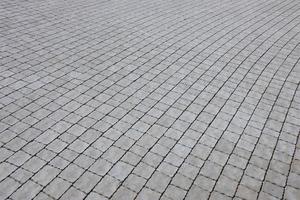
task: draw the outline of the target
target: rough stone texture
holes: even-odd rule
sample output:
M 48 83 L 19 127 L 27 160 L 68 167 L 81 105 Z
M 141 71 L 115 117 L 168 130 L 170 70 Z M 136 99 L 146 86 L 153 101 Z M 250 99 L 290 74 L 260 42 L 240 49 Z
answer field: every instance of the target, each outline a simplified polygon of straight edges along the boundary
M 300 90 L 299 86 L 300 76 L 300 0 L 65 0 L 1 0 L 0 5 L 0 199 L 121 199 L 163 200 L 198 199 L 300 199 Z

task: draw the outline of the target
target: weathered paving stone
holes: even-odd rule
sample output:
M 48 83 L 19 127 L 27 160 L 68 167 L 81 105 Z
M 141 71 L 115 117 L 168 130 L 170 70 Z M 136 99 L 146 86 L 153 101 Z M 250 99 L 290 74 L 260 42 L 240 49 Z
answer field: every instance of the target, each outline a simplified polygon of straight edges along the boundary
M 49 185 L 44 188 L 44 192 L 49 195 L 57 199 L 63 195 L 71 185 L 69 182 L 64 180 L 60 178 L 55 178 Z
M 16 200 L 21 199 L 84 199 L 88 200 L 115 199 L 167 200 L 196 199 L 285 199 L 289 200 L 300 199 L 300 144 L 299 140 L 300 126 L 300 44 L 299 23 L 300 5 L 298 0 L 273 0 L 269 1 L 249 0 L 183 0 L 106 1 L 84 0 L 56 0 L 40 1 L 2 0 L 0 6 L 0 168 L 0 199 Z

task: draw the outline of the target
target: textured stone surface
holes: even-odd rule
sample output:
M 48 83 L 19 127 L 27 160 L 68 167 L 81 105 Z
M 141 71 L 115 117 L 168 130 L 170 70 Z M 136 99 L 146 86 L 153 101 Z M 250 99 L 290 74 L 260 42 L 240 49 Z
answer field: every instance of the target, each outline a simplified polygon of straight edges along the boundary
M 296 0 L 144 0 L 42 0 L 1 0 L 0 5 L 0 187 L 0 199 L 124 199 L 161 200 L 200 199 L 300 199 L 300 90 L 299 86 L 300 76 L 300 2 Z

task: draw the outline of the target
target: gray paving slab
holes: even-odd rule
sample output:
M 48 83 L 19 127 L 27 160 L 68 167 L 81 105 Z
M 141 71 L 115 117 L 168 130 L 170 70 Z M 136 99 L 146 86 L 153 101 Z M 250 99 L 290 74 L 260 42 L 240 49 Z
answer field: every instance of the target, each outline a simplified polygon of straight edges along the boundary
M 300 199 L 300 33 L 300 0 L 124 0 L 1 0 L 0 8 L 0 199 L 20 200 L 33 199 L 102 199 L 131 200 L 232 199 L 279 199 L 296 200 Z

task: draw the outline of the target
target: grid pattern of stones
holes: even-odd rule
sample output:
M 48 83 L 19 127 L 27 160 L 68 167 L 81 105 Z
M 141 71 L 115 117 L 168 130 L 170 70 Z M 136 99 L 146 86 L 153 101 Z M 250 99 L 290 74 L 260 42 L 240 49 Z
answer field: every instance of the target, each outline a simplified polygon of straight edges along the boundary
M 186 199 L 300 199 L 300 144 L 299 140 L 300 118 L 300 45 L 300 2 L 296 0 L 136 0 L 1 0 L 0 5 L 0 155 L 0 199 L 44 199 L 98 199 L 152 199 L 175 200 Z

